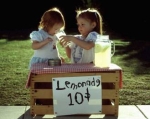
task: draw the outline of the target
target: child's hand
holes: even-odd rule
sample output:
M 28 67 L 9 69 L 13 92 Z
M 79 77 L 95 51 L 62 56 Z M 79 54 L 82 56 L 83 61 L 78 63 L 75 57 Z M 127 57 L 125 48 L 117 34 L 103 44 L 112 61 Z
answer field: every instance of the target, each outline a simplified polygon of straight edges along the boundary
M 46 40 L 47 42 L 48 43 L 54 40 L 48 37 Z
M 60 38 L 60 42 L 61 46 L 66 47 L 69 43 L 71 40 L 72 36 L 66 35 L 68 36 L 61 36 Z
M 61 56 L 60 55 L 60 59 L 62 63 L 65 63 L 65 59 Z
M 67 42 L 71 41 L 71 40 L 73 36 L 71 35 L 68 35 L 64 36 L 60 36 L 60 40 L 62 41 L 66 41 Z

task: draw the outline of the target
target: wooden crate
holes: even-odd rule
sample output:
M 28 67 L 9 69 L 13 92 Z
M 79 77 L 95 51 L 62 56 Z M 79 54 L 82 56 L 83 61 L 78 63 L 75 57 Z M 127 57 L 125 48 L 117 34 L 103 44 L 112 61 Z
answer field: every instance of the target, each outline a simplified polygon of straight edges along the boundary
M 31 115 L 39 115 L 50 114 L 54 114 L 53 107 L 53 103 L 52 78 L 55 77 L 67 77 L 86 76 L 94 76 L 99 75 L 101 76 L 102 86 L 102 112 L 101 114 L 109 115 L 113 115 L 118 116 L 119 97 L 119 85 L 120 75 L 120 71 L 101 71 L 93 73 L 95 72 L 71 73 L 61 73 L 39 74 L 35 74 L 31 73 L 31 80 L 30 85 L 31 83 L 30 90 L 30 111 Z

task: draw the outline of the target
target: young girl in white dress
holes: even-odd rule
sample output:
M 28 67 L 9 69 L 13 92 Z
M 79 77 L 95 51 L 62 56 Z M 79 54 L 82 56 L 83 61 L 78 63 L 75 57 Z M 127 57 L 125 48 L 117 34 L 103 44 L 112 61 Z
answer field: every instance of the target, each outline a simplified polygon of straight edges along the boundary
M 65 22 L 63 14 L 62 14 L 58 8 L 53 8 L 46 11 L 41 18 L 41 20 L 38 27 L 40 29 L 37 31 L 33 31 L 30 33 L 30 37 L 32 41 L 32 48 L 34 51 L 34 53 L 30 61 L 29 68 L 31 68 L 31 65 L 35 63 L 44 63 L 48 62 L 48 59 L 58 59 L 58 58 L 62 60 L 63 62 L 63 58 L 59 56 L 59 54 L 58 49 L 56 44 L 58 40 L 55 34 L 61 29 L 64 29 L 65 25 Z
M 78 28 L 78 30 L 80 33 L 80 35 L 76 35 L 72 36 L 71 35 L 61 36 L 61 41 L 60 39 L 61 45 L 65 45 L 69 43 L 65 48 L 67 56 L 71 59 L 71 63 L 93 63 L 94 57 L 94 50 L 95 42 L 97 38 L 98 35 L 102 35 L 102 18 L 98 10 L 94 9 L 95 8 L 91 8 L 86 10 L 81 10 L 77 11 L 77 16 L 76 16 Z

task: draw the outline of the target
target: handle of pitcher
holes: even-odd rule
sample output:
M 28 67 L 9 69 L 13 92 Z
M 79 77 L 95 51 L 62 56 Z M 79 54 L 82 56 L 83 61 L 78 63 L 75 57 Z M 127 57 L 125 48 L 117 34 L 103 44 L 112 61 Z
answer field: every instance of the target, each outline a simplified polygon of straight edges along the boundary
M 111 58 L 115 53 L 115 44 L 112 40 L 111 43 Z

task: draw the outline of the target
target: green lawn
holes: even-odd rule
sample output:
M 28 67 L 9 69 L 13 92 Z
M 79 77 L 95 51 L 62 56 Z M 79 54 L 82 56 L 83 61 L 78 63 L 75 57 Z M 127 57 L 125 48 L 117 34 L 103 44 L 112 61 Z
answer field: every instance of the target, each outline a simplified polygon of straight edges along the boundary
M 123 87 L 120 91 L 120 102 L 119 100 L 120 105 L 124 105 L 122 104 L 129 105 L 142 105 L 146 104 L 144 105 L 150 104 L 150 55 L 149 50 L 150 46 L 149 43 L 147 43 L 140 41 L 136 41 L 136 43 L 132 42 L 127 42 L 119 40 L 112 40 L 115 42 L 116 46 L 116 50 L 115 54 L 112 58 L 112 62 L 115 63 L 120 66 L 123 70 Z M 28 67 L 29 61 L 33 53 L 33 51 L 31 48 L 31 44 L 30 40 L 23 40 L 17 41 L 19 40 L 8 41 L 4 39 L 1 39 L 0 42 L 0 105 L 5 105 L 5 106 L 9 105 L 13 106 L 14 105 L 29 105 L 30 101 L 29 103 L 30 98 L 29 89 L 26 89 L 25 86 L 27 78 L 28 72 Z M 62 47 L 59 46 L 60 52 L 67 62 L 69 62 Z M 141 47 L 142 42 L 145 46 Z M 146 54 L 149 53 L 148 55 Z

